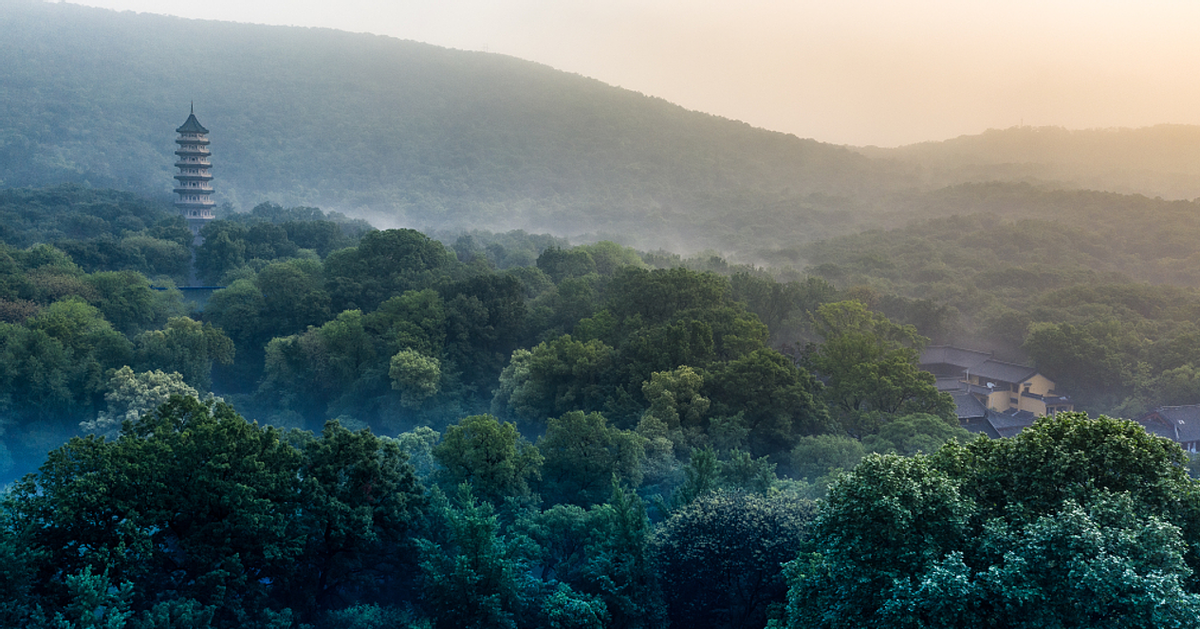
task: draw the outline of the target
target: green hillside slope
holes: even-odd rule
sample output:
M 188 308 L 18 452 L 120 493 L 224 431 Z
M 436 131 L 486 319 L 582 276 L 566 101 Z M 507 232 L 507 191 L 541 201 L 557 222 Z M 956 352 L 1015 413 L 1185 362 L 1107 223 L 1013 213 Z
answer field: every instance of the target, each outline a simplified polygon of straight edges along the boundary
M 1157 196 L 1169 199 L 1192 199 L 1200 196 L 1200 126 L 1163 124 L 1144 128 L 1070 130 L 1058 127 L 1015 127 L 1001 130 L 991 129 L 981 134 L 963 136 L 941 142 L 927 142 L 890 149 L 867 147 L 856 150 L 865 155 L 919 168 L 924 185 L 939 186 L 973 181 L 1016 180 L 1052 180 L 1068 187 Z
M 80 182 L 166 195 L 171 187 L 174 128 L 186 118 L 190 101 L 211 133 L 217 200 L 246 209 L 263 200 L 314 205 L 370 217 L 375 223 L 443 227 L 529 228 L 563 233 L 641 233 L 640 245 L 739 248 L 738 240 L 813 238 L 845 232 L 854 225 L 831 225 L 826 214 L 845 205 L 841 197 L 905 185 L 895 168 L 843 148 L 758 129 L 739 122 L 685 110 L 667 102 L 510 57 L 453 50 L 377 36 L 323 30 L 198 21 L 15 0 L 0 1 L 0 186 L 22 186 Z

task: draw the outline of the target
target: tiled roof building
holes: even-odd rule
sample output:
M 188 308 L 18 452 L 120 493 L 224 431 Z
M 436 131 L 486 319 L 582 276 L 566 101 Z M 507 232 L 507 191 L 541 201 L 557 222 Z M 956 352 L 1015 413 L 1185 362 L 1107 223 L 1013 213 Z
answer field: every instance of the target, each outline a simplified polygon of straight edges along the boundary
M 996 437 L 1013 436 L 1032 424 L 1037 417 L 1073 410 L 1073 404 L 1069 397 L 1060 395 L 1054 390 L 1055 384 L 1032 367 L 995 360 L 990 353 L 949 346 L 932 346 L 923 351 L 920 367 L 935 374 L 938 389 L 951 394 L 955 400 L 960 421 L 966 429 Z

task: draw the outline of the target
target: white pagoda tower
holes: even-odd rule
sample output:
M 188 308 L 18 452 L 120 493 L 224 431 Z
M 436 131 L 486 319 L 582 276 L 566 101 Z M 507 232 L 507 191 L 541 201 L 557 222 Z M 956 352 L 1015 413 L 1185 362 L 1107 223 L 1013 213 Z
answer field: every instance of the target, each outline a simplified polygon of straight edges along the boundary
M 200 124 L 195 116 L 193 109 L 183 125 L 176 129 L 180 136 L 175 140 L 179 147 L 175 154 L 179 157 L 175 165 L 181 171 L 174 177 L 178 182 L 174 192 L 180 196 L 175 202 L 175 206 L 186 220 L 193 235 L 195 245 L 202 244 L 200 230 L 209 221 L 213 220 L 215 203 L 210 199 L 213 192 L 209 144 L 207 137 L 209 131 Z

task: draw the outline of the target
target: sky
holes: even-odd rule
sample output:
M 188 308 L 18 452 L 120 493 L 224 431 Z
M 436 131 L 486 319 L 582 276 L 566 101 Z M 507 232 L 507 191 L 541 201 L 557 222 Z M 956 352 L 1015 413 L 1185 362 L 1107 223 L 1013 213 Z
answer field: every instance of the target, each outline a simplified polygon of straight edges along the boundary
M 891 146 L 944 139 L 1019 125 L 1082 128 L 1139 127 L 1163 123 L 1200 124 L 1200 1 L 1179 0 L 669 0 L 76 0 L 76 4 L 202 19 L 329 28 L 386 35 L 453 48 L 507 54 L 671 101 L 684 107 L 747 122 L 751 125 L 839 144 Z

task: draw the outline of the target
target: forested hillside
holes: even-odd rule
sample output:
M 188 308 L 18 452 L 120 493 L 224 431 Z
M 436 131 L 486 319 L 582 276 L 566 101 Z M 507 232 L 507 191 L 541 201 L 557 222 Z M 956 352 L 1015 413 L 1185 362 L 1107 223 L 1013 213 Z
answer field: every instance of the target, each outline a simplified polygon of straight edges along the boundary
M 193 21 L 20 0 L 0 2 L 0 627 L 316 629 L 910 627 L 1196 627 L 1200 606 L 1200 458 L 1124 419 L 1160 405 L 1200 404 L 1200 203 L 1115 192 L 1194 189 L 1188 129 L 1105 134 L 1022 129 L 926 146 L 858 151 L 772 133 L 512 58 L 332 31 Z M 1042 418 L 1014 438 L 971 437 L 918 357 L 930 343 L 955 343 L 1035 366 L 1083 411 Z M 191 101 L 211 134 L 219 209 L 199 245 L 169 201 L 174 131 Z
M 699 248 L 731 245 L 738 238 L 810 237 L 846 232 L 864 218 L 843 213 L 846 196 L 903 185 L 900 177 L 885 166 L 840 147 L 753 128 L 745 124 L 686 110 L 663 101 L 506 56 L 450 50 L 415 42 L 343 32 L 186 20 L 20 0 L 3 0 L 0 9 L 0 181 L 7 187 L 75 182 L 163 195 L 171 188 L 174 128 L 186 118 L 191 101 L 211 136 L 218 203 L 230 203 L 244 211 L 265 200 L 333 209 L 388 225 L 537 230 L 562 234 L 639 234 L 641 247 Z
M 1194 199 L 1200 195 L 1200 126 L 1163 124 L 1144 128 L 1070 130 L 1058 127 L 1015 127 L 1007 129 L 991 129 L 981 134 L 960 137 L 938 142 L 927 142 L 894 148 L 865 147 L 856 149 L 861 154 L 919 167 L 921 182 L 932 187 L 982 181 L 1029 181 L 1054 182 L 1063 187 L 1138 194 L 1169 199 Z
M 18 627 L 374 628 L 543 627 L 837 627 L 860 618 L 923 616 L 944 624 L 1002 615 L 1011 626 L 1038 626 L 1066 614 L 1082 627 L 1108 616 L 1160 627 L 1197 614 L 1196 496 L 1182 449 L 1127 422 L 1067 413 L 1044 419 L 1014 440 L 970 440 L 931 375 L 916 368 L 926 337 L 880 311 L 926 325 L 940 302 L 732 265 L 719 258 L 641 252 L 606 241 L 574 247 L 551 236 L 477 231 L 444 243 L 412 229 L 379 230 L 331 211 L 266 203 L 208 224 L 195 259 L 205 280 L 221 286 L 198 312 L 173 287 L 187 233 L 168 205 L 126 193 L 65 186 L 3 191 L 0 211 L 10 218 L 0 250 L 0 473 L 31 472 L 8 486 L 0 503 L 0 624 Z M 1064 556 L 1085 579 L 1065 583 L 1040 567 Z M 1094 302 L 1142 292 L 1094 288 Z M 948 579 L 961 597 L 933 595 Z

